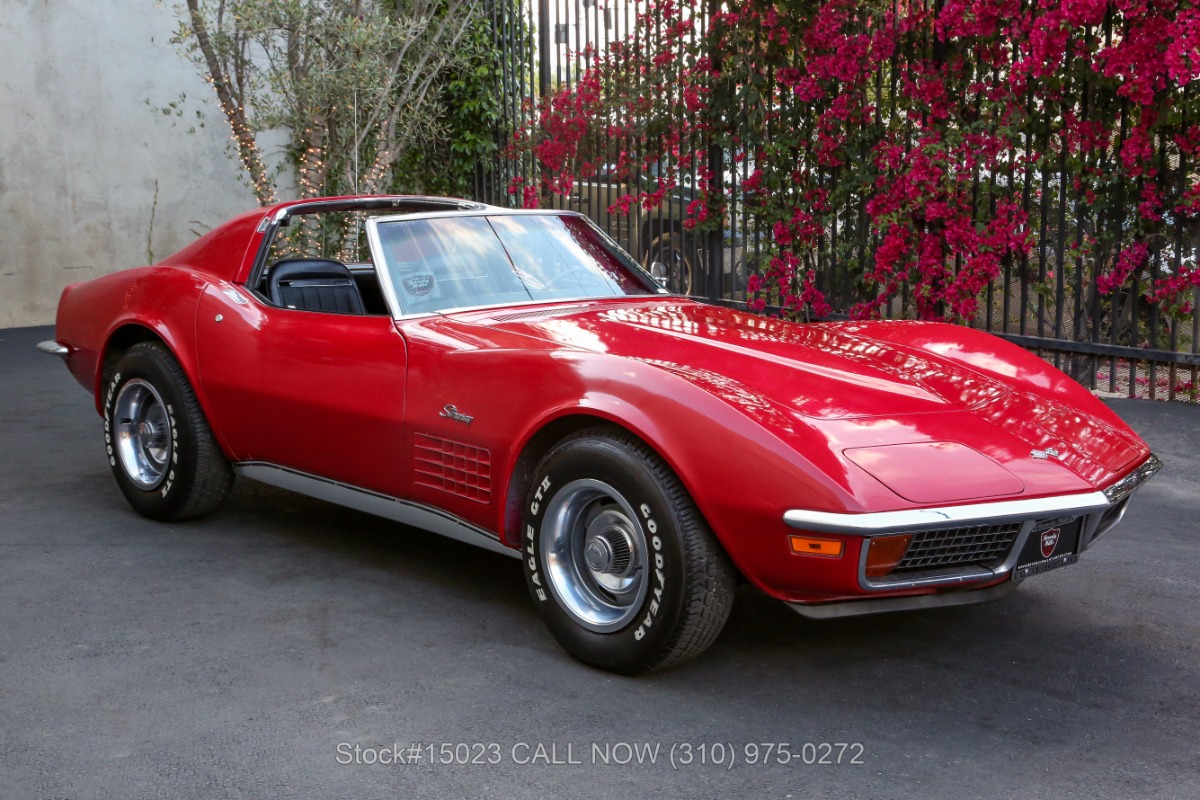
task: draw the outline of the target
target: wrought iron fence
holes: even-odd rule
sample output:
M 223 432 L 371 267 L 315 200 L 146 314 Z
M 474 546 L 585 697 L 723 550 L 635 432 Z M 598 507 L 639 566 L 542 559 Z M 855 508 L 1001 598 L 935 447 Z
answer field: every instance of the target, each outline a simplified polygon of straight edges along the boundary
M 1198 401 L 1200 391 L 1200 289 L 1193 290 L 1193 311 L 1169 316 L 1143 296 L 1155 278 L 1177 274 L 1200 257 L 1200 232 L 1177 220 L 1171 235 L 1152 240 L 1148 265 L 1120 290 L 1106 295 L 1096 290 L 1096 267 L 1077 251 L 1080 240 L 1098 225 L 1124 225 L 1135 206 L 1138 186 L 1117 186 L 1119 215 L 1099 218 L 1071 192 L 1073 177 L 1064 158 L 1058 166 L 1045 166 L 1031 174 L 1010 157 L 1007 173 L 976 174 L 972 190 L 978 209 L 994 208 L 997 186 L 1022 185 L 1022 205 L 1035 226 L 1037 244 L 1031 253 L 1006 265 L 1001 275 L 984 289 L 972 324 L 1034 351 L 1094 390 L 1121 396 Z M 734 202 L 725 229 L 693 235 L 682 225 L 698 179 L 694 167 L 657 209 L 621 212 L 613 207 L 621 196 L 642 190 L 643 185 L 626 185 L 606 168 L 631 143 L 598 139 L 589 144 L 600 166 L 596 175 L 578 182 L 569 197 L 542 197 L 543 202 L 588 213 L 640 262 L 662 261 L 668 265 L 672 288 L 710 302 L 741 307 L 747 302 L 747 281 L 771 241 L 755 217 L 739 213 Z M 505 57 L 496 91 L 515 130 L 532 128 L 537 99 L 577 79 L 595 52 L 613 41 L 639 35 L 636 18 L 650 6 L 650 0 L 487 0 L 498 47 Z M 820 285 L 838 315 L 865 297 L 849 263 L 869 257 L 878 243 L 870 231 L 863 197 L 838 210 L 812 256 Z M 533 183 L 532 163 L 502 154 L 492 163 L 480 166 L 475 185 L 476 199 L 499 205 L 515 205 L 520 199 L 509 192 L 515 180 Z M 717 148 L 691 141 L 692 148 L 707 149 L 714 188 L 736 198 L 752 167 L 748 161 L 733 162 Z M 881 309 L 886 317 L 901 318 L 912 315 L 910 296 L 904 291 Z M 1200 166 L 1166 158 L 1159 166 L 1184 180 Z M 1040 133 L 1026 133 L 1024 148 L 1046 147 L 1052 125 L 1043 125 Z M 707 23 L 707 10 L 696 17 L 690 45 Z M 895 113 L 896 92 L 881 91 L 894 105 L 880 109 L 881 114 Z M 834 167 L 822 179 L 835 186 L 840 175 Z M 884 69 L 878 84 L 896 79 Z M 1130 127 L 1120 120 L 1122 138 Z

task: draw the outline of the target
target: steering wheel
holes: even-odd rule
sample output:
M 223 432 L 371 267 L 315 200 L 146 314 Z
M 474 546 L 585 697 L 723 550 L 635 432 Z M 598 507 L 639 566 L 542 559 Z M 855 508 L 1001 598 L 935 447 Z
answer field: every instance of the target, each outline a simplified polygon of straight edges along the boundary
M 586 279 L 577 279 L 581 285 L 591 284 L 595 286 L 607 288 L 607 284 L 602 277 L 587 267 L 575 265 L 556 275 L 547 279 L 543 283 L 545 290 L 553 290 L 560 283 L 572 276 L 582 276 Z

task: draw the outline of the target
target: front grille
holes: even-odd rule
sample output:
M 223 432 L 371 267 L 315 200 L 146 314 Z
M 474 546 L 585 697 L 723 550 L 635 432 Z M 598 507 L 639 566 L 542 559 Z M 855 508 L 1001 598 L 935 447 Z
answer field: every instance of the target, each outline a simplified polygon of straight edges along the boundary
M 918 531 L 914 533 L 909 547 L 904 556 L 895 568 L 892 573 L 909 572 L 952 566 L 969 565 L 993 566 L 1005 558 L 1010 551 L 1021 528 L 1021 522 L 1003 524 L 981 525 L 950 529 Z

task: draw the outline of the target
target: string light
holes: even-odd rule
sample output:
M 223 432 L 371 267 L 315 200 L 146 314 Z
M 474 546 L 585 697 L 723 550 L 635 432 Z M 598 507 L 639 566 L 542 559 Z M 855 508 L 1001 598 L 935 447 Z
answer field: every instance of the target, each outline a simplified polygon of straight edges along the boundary
M 297 144 L 301 144 L 297 188 L 303 197 L 319 196 L 346 185 L 348 157 L 331 156 L 324 147 L 314 143 L 314 132 L 318 141 L 333 146 L 339 141 L 336 135 L 343 130 L 344 113 L 353 112 L 355 138 L 358 142 L 359 85 L 367 87 L 372 95 L 367 102 L 386 106 L 392 98 L 379 93 L 392 91 L 394 83 L 379 90 L 356 74 L 362 65 L 346 64 L 338 68 L 357 67 L 349 73 L 355 88 L 354 103 L 330 112 L 328 137 L 319 136 L 325 129 L 310 127 Z M 270 176 L 276 173 L 274 169 L 269 170 L 255 132 L 247 121 L 247 108 L 234 91 L 239 85 L 236 72 L 227 76 L 204 74 L 203 78 L 216 92 L 230 127 L 234 150 L 253 190 L 262 206 L 277 203 L 276 190 Z M 389 124 L 372 118 L 367 131 L 375 135 L 374 154 L 360 190 L 358 183 L 358 158 L 369 154 L 371 147 L 353 149 L 355 191 L 370 195 L 385 189 L 391 178 L 399 141 L 389 140 L 383 129 L 395 125 L 395 113 Z M 236 27 L 244 22 L 236 13 L 231 15 Z M 364 16 L 358 16 L 358 24 L 365 23 Z M 238 59 L 238 52 L 226 57 Z M 434 35 L 433 42 L 442 41 Z M 420 29 L 416 25 L 413 35 Z

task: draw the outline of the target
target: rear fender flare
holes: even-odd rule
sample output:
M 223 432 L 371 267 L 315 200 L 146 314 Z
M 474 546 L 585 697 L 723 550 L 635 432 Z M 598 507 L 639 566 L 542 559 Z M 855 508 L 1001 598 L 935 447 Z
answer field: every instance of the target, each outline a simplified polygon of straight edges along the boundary
M 128 306 L 139 309 L 138 313 L 122 314 L 106 333 L 102 350 L 97 360 L 93 395 L 98 413 L 103 414 L 106 369 L 114 354 L 114 346 L 123 350 L 134 343 L 152 338 L 162 341 L 178 362 L 185 374 L 208 423 L 224 454 L 229 457 L 230 451 L 221 433 L 219 421 L 214 418 L 197 369 L 197 343 L 194 335 L 195 327 L 194 322 L 205 285 L 201 282 L 193 295 L 171 302 L 169 311 L 152 303 L 140 304 L 129 301 Z M 185 319 L 189 324 L 181 326 L 183 334 L 175 333 L 167 322 L 168 315 L 174 320 Z M 130 294 L 137 298 L 136 284 L 130 288 Z

